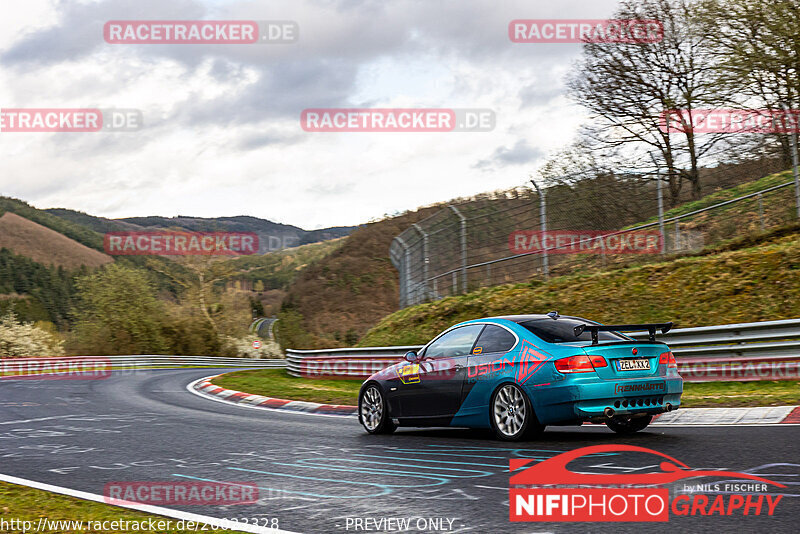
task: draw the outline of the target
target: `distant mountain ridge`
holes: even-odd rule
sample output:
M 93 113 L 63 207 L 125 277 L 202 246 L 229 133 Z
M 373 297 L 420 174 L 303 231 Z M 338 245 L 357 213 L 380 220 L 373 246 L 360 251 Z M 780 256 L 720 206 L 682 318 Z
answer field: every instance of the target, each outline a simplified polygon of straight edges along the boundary
M 90 228 L 99 233 L 119 231 L 178 230 L 201 232 L 253 232 L 259 236 L 259 252 L 264 253 L 306 244 L 347 236 L 356 227 L 336 227 L 314 230 L 305 230 L 301 228 L 251 216 L 240 216 L 209 218 L 185 216 L 168 217 L 152 216 L 111 219 L 92 216 L 82 212 L 60 208 L 43 210 L 62 219 Z

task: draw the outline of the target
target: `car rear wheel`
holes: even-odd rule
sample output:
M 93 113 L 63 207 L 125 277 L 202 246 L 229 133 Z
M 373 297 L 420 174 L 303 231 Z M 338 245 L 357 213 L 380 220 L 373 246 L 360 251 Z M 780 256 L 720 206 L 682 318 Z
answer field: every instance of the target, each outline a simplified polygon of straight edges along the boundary
M 539 423 L 533 411 L 530 401 L 523 391 L 516 384 L 505 384 L 496 391 L 492 397 L 491 406 L 492 411 L 491 416 L 492 425 L 498 438 L 507 441 L 516 441 L 541 433 L 545 427 Z
M 375 385 L 369 385 L 362 393 L 359 399 L 359 413 L 361 422 L 367 432 L 371 434 L 386 434 L 394 432 L 396 428 L 388 414 L 388 409 L 382 391 Z
M 620 434 L 632 434 L 642 430 L 649 425 L 653 418 L 651 415 L 634 417 L 630 416 L 623 416 L 615 417 L 607 421 L 606 425 L 613 431 Z

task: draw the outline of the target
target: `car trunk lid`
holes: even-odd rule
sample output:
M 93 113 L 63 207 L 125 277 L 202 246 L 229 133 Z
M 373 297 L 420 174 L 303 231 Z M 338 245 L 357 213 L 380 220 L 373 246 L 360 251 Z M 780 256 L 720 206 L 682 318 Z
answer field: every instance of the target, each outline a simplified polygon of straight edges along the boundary
M 606 367 L 595 367 L 596 372 L 601 379 L 615 380 L 633 378 L 644 378 L 658 375 L 659 358 L 662 353 L 669 351 L 668 345 L 662 343 L 630 341 L 593 344 L 589 343 L 572 343 L 568 344 L 583 350 L 587 356 L 602 356 L 607 363 Z

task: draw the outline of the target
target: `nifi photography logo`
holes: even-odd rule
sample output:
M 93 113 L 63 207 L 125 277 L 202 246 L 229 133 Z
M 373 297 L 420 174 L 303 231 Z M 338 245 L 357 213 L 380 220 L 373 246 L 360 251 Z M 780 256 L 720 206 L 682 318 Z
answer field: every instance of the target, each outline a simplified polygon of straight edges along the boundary
M 748 473 L 719 470 L 695 470 L 676 459 L 651 449 L 626 445 L 600 445 L 575 449 L 532 465 L 535 459 L 510 459 L 509 513 L 511 522 L 668 522 L 671 516 L 772 516 L 783 495 L 765 494 L 769 485 L 785 489 L 785 485 Z M 590 455 L 618 454 L 623 452 L 652 454 L 660 457 L 659 471 L 646 473 L 602 474 L 575 472 L 567 468 L 568 464 Z M 703 477 L 722 477 L 727 479 L 722 492 L 716 495 L 694 494 L 680 494 L 672 498 L 666 485 L 686 479 L 696 479 Z

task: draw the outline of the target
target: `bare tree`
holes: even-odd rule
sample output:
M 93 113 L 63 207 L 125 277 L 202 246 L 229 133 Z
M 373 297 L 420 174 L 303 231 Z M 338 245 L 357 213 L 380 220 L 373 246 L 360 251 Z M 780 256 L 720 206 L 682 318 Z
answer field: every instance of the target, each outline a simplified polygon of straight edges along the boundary
M 684 182 L 690 183 L 693 198 L 701 197 L 700 163 L 725 136 L 714 134 L 696 135 L 691 128 L 672 134 L 662 127 L 663 114 L 670 110 L 679 110 L 691 114 L 693 110 L 718 106 L 727 101 L 728 96 L 716 79 L 718 58 L 709 55 L 703 45 L 703 36 L 692 13 L 693 4 L 687 0 L 624 1 L 614 17 L 620 19 L 656 19 L 663 25 L 663 39 L 658 42 L 624 43 L 584 43 L 583 59 L 577 65 L 568 82 L 572 97 L 589 110 L 593 119 L 586 132 L 606 155 L 617 157 L 617 164 L 628 164 L 639 172 L 652 161 L 651 171 L 667 181 L 672 205 L 676 205 Z
M 735 94 L 734 103 L 754 109 L 768 109 L 779 112 L 784 104 L 795 110 L 800 106 L 800 22 L 800 3 L 796 0 L 702 0 L 697 11 L 697 19 L 701 27 L 709 53 L 718 58 L 716 62 L 719 71 L 715 78 L 731 93 Z M 777 133 L 774 138 L 780 145 L 783 162 L 786 167 L 791 165 L 788 135 Z

